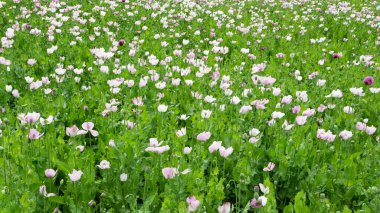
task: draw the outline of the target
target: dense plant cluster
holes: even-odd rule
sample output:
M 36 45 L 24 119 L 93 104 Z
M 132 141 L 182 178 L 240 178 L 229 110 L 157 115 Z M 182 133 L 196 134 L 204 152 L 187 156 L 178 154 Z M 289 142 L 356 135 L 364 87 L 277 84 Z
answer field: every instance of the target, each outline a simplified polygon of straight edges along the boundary
M 93 0 L 89 1 L 69 0 L 0 0 L 0 207 L 0 212 L 261 212 L 380 212 L 380 146 L 379 142 L 380 108 L 380 2 L 363 0 L 338 1 L 294 0 L 165 0 Z

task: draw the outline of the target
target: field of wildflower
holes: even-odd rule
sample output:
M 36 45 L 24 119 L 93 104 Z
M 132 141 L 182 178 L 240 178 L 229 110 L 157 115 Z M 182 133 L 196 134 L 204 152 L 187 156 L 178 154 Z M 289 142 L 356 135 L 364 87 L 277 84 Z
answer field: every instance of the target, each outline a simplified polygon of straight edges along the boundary
M 380 1 L 372 0 L 139 0 L 0 0 L 0 212 L 217 212 L 222 213 L 265 212 L 304 213 L 356 212 L 375 213 L 380 212 L 380 52 Z

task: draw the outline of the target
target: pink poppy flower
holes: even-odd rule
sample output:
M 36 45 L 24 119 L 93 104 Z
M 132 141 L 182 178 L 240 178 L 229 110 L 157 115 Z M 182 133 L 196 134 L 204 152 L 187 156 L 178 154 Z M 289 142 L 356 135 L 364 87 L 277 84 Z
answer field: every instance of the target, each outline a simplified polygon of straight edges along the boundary
M 74 168 L 71 174 L 68 174 L 69 177 L 71 181 L 75 182 L 81 179 L 81 177 L 83 174 L 83 172 L 79 170 L 80 171 L 75 170 Z
M 110 162 L 106 160 L 102 160 L 99 165 L 97 165 L 99 168 L 105 170 L 106 169 L 110 169 Z
M 83 145 L 79 145 L 74 149 L 78 149 L 80 152 L 83 152 L 85 148 Z
M 27 113 L 26 118 L 25 118 L 28 123 L 35 123 L 40 117 L 40 113 L 33 112 L 31 113 Z
M 240 108 L 239 113 L 241 114 L 245 114 L 252 110 L 252 107 L 248 105 L 244 105 Z
M 116 147 L 115 141 L 112 139 L 111 139 L 108 144 L 110 145 L 108 146 L 115 147 Z
M 343 140 L 347 140 L 353 136 L 352 132 L 351 131 L 343 130 L 339 135 Z
M 46 187 L 47 186 L 43 185 L 41 186 L 40 186 L 39 190 L 40 194 L 46 197 L 50 197 L 55 196 L 57 195 L 53 193 L 47 193 L 46 188 Z
M 367 126 L 365 129 L 366 134 L 371 135 L 375 133 L 377 128 L 373 126 Z
M 258 129 L 254 128 L 253 128 L 249 131 L 249 135 L 252 136 L 257 136 L 261 133 L 260 132 Z
M 281 101 L 281 103 L 285 105 L 290 104 L 292 100 L 292 96 L 290 95 L 286 96 L 284 96 Z
M 36 62 L 36 60 L 34 59 L 28 59 L 27 64 L 33 66 Z
M 267 201 L 267 198 L 264 196 L 260 196 L 260 197 L 256 199 L 257 198 L 252 199 L 250 203 L 251 207 L 254 208 L 259 208 L 266 205 Z
M 339 53 L 334 53 L 332 56 L 333 59 L 341 58 L 343 55 L 340 51 Z
M 255 137 L 251 137 L 249 140 L 250 143 L 254 144 L 258 142 L 259 140 L 259 138 Z
M 231 207 L 231 203 L 229 202 L 227 202 L 222 205 L 218 207 L 218 213 L 230 213 Z
M 251 105 L 253 105 L 257 108 L 255 109 L 263 109 L 267 108 L 264 106 L 269 103 L 269 100 L 267 99 L 263 99 L 261 100 L 255 100 L 251 102 Z
M 304 116 L 309 117 L 315 114 L 315 110 L 313 109 L 307 108 L 309 109 L 307 109 L 301 114 Z
M 297 116 L 296 119 L 296 123 L 299 125 L 304 125 L 305 124 L 307 120 L 307 116 Z
M 292 113 L 297 114 L 300 112 L 301 107 L 298 105 L 299 106 L 294 106 L 292 109 Z
M 202 141 L 202 142 L 206 141 L 211 137 L 211 133 L 209 132 L 203 132 L 199 134 L 198 133 L 197 139 L 198 141 Z
M 130 129 L 134 128 L 135 125 L 136 124 L 130 121 L 127 121 L 127 128 Z
M 167 168 L 163 168 L 162 171 L 163 176 L 167 179 L 171 179 L 175 177 L 175 176 L 178 172 L 176 168 L 165 167 Z
M 66 135 L 72 137 L 76 136 L 77 135 L 79 130 L 77 126 L 75 125 L 74 125 L 70 127 L 66 127 Z
M 157 139 L 158 138 L 150 138 L 149 140 L 151 148 L 152 147 L 156 147 L 160 146 L 163 142 L 161 140 L 160 144 Z
M 183 154 L 189 154 L 192 150 L 192 148 L 190 147 L 185 147 L 183 150 Z
M 19 91 L 15 89 L 15 90 L 12 91 L 12 95 L 16 98 L 19 98 L 20 96 L 20 95 Z
M 56 175 L 56 171 L 52 169 L 46 169 L 45 172 L 45 176 L 48 178 L 52 178 Z
M 267 86 L 274 84 L 276 81 L 276 79 L 270 76 L 263 76 L 265 77 L 260 77 L 259 80 L 262 85 L 266 85 Z
M 356 124 L 356 128 L 361 131 L 364 131 L 366 128 L 366 124 L 361 122 L 357 122 Z
M 180 130 L 176 131 L 176 135 L 177 137 L 181 137 L 185 135 L 186 135 L 186 127 L 181 128 Z
M 135 99 L 134 97 L 132 101 L 133 103 L 133 104 L 137 106 L 141 106 L 144 105 L 143 100 L 142 102 L 142 97 L 135 97 Z
M 317 132 L 317 138 L 323 140 L 330 142 L 334 141 L 336 136 L 336 135 L 333 134 L 330 130 L 326 131 L 323 129 L 318 129 Z
M 327 108 L 325 105 L 321 104 L 320 105 L 318 108 L 318 112 L 322 112 L 326 110 Z
M 230 147 L 226 149 L 226 148 L 222 146 L 219 148 L 219 152 L 222 157 L 226 158 L 230 155 L 232 154 L 233 150 L 233 149 L 234 148 Z
M 271 162 L 269 162 L 267 167 L 262 170 L 266 172 L 272 171 L 275 167 L 275 164 Z
M 41 137 L 43 134 L 41 134 L 35 129 L 30 129 L 28 136 L 29 139 L 31 140 L 35 140 Z
M 47 186 L 43 185 L 39 187 L 39 190 L 40 194 L 44 195 L 48 192 L 46 192 L 46 187 Z
M 209 147 L 208 149 L 210 153 L 212 153 L 218 150 L 219 150 L 220 146 L 221 148 L 222 141 L 214 141 Z
M 152 148 L 152 146 L 145 149 L 145 151 L 150 152 L 154 152 L 159 154 L 163 154 L 162 153 L 167 151 L 170 150 L 170 147 L 167 145 L 158 147 L 154 146 Z
M 127 181 L 128 177 L 128 174 L 124 173 L 123 172 L 120 176 L 120 181 L 123 182 Z
M 212 78 L 214 79 L 212 80 L 216 80 L 220 78 L 220 73 L 217 71 L 216 70 L 213 74 Z
M 92 136 L 97 137 L 98 135 L 98 131 L 94 130 L 93 131 L 94 125 L 94 123 L 90 122 L 86 122 L 82 124 L 82 126 L 83 130 L 79 130 L 77 134 L 81 135 L 84 134 L 88 134 L 86 133 L 90 132 Z
M 188 211 L 193 212 L 197 210 L 200 204 L 200 201 L 195 198 L 195 196 L 190 196 L 192 197 L 188 197 L 186 200 L 189 206 L 188 207 Z
M 264 193 L 265 194 L 269 194 L 270 188 L 269 187 L 265 187 L 264 185 L 260 183 L 259 186 L 260 191 Z

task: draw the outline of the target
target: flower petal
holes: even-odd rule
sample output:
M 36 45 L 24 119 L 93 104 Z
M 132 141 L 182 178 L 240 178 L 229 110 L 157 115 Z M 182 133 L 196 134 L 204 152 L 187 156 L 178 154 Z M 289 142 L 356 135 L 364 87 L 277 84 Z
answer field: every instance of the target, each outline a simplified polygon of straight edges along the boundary
M 85 122 L 82 124 L 82 128 L 86 130 L 92 130 L 94 127 L 94 123 L 90 122 Z
M 94 130 L 89 130 L 92 136 L 97 137 L 99 135 L 98 131 Z
M 80 130 L 76 133 L 79 135 L 87 134 L 88 131 L 84 130 Z

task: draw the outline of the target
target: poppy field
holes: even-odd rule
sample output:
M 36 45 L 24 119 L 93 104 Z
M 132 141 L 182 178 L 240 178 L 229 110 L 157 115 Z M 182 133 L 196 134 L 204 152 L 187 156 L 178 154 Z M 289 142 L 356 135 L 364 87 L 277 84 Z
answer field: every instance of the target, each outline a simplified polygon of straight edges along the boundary
M 358 0 L 339 1 L 289 0 L 89 0 L 0 0 L 0 212 L 217 212 L 221 213 L 266 212 L 302 213 L 325 212 L 380 212 L 380 78 L 380 1 Z

